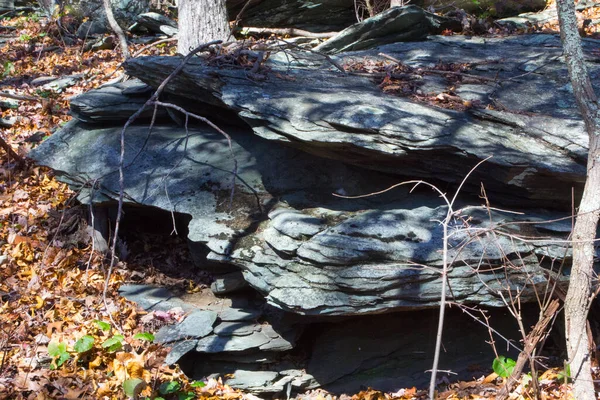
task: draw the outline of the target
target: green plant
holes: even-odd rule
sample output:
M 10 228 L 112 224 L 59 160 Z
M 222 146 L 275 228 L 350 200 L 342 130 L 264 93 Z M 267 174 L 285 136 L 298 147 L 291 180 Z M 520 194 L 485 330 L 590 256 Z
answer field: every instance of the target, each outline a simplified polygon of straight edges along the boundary
M 111 329 L 111 325 L 108 323 L 103 321 L 97 320 L 92 321 L 98 326 L 98 328 L 102 330 L 103 331 L 107 331 Z
M 52 91 L 47 90 L 37 89 L 36 92 L 37 95 L 42 98 L 50 98 L 52 94 Z
M 133 339 L 150 342 L 154 341 L 154 335 L 150 333 L 144 332 L 140 333 L 138 333 L 133 336 Z
M 101 346 L 105 349 L 110 352 L 114 352 L 121 349 L 124 338 L 122 335 L 114 335 L 103 342 Z
M 145 381 L 139 378 L 131 379 L 125 380 L 123 384 L 123 388 L 125 395 L 131 398 L 136 398 L 140 393 L 147 385 Z
M 571 376 L 570 364 L 566 364 L 565 368 L 562 370 L 557 374 L 557 378 L 559 381 L 563 381 L 566 383 L 570 380 Z
M 67 345 L 63 342 L 51 341 L 48 346 L 48 354 L 53 357 L 53 361 L 50 367 L 52 369 L 56 369 L 62 365 L 66 361 L 70 358 L 70 354 L 67 350 Z
M 9 61 L 5 61 L 3 65 L 4 69 L 4 70 L 2 73 L 2 78 L 5 78 L 15 72 L 15 67 L 13 63 Z
M 26 42 L 28 42 L 32 40 L 32 36 L 31 36 L 27 34 L 21 34 L 19 37 L 19 41 Z
M 51 365 L 51 369 L 55 369 L 61 366 L 70 358 L 71 354 L 67 349 L 67 345 L 65 342 L 51 341 L 48 347 L 48 354 L 53 358 L 53 362 Z M 73 352 L 79 354 L 87 353 L 94 349 L 96 341 L 95 337 L 91 335 L 85 335 L 78 339 L 73 346 Z M 115 352 L 123 347 L 124 336 L 120 335 L 113 335 L 102 342 L 101 347 L 102 350 L 111 353 Z M 107 332 L 111 329 L 111 325 L 103 321 L 95 320 L 94 322 L 103 332 Z M 147 333 L 140 333 L 136 335 L 139 340 L 153 341 L 154 337 L 152 334 Z
M 95 340 L 94 337 L 93 337 L 89 335 L 85 335 L 76 342 L 74 346 L 74 351 L 78 353 L 84 353 L 89 351 L 93 348 Z
M 27 16 L 27 21 L 30 22 L 35 22 L 35 23 L 39 22 L 42 17 L 43 16 L 39 13 L 32 13 Z
M 492 367 L 494 372 L 499 376 L 505 378 L 509 377 L 512 373 L 516 364 L 515 360 L 504 356 L 500 356 L 494 359 Z

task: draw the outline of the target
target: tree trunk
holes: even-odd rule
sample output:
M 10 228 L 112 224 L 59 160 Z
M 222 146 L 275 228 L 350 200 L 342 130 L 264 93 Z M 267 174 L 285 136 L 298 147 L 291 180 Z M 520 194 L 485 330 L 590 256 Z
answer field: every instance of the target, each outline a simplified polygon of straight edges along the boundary
M 573 264 L 568 292 L 565 301 L 566 337 L 571 376 L 574 380 L 574 397 L 579 400 L 596 399 L 591 372 L 591 354 L 586 331 L 587 316 L 592 298 L 593 268 L 595 249 L 594 243 L 600 212 L 600 116 L 597 98 L 593 89 L 584 60 L 583 52 L 576 19 L 574 0 L 557 0 L 557 8 L 565 57 L 575 97 L 589 136 L 589 148 L 587 168 L 587 179 L 573 232 Z
M 202 44 L 216 40 L 220 40 L 226 42 L 231 40 L 230 30 L 225 0 L 178 0 L 178 13 L 179 17 L 178 24 L 178 52 L 183 55 L 187 55 L 191 50 Z

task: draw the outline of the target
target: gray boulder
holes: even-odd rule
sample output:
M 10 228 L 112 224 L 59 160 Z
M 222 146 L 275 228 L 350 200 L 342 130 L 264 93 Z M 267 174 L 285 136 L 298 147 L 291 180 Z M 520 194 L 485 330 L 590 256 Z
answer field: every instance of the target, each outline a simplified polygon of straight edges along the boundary
M 150 5 L 150 0 L 111 0 L 112 9 L 116 19 L 123 29 L 134 23 L 138 15 L 149 11 Z M 104 27 L 104 32 L 110 31 L 104 10 L 102 0 L 87 0 L 78 2 L 75 6 L 83 16 L 87 17 L 91 20 L 95 22 L 93 28 L 96 33 L 101 33 Z M 77 35 L 84 35 L 83 30 Z
M 385 44 L 406 41 L 412 41 L 425 39 L 427 35 L 440 33 L 446 29 L 458 31 L 463 30 L 460 22 L 437 16 L 416 6 L 404 6 L 391 8 L 371 18 L 366 19 L 343 30 L 339 34 L 316 47 L 315 51 L 333 54 L 348 51 L 362 50 L 380 46 Z
M 342 30 L 356 21 L 353 0 L 319 0 L 308 2 L 301 0 L 251 0 L 250 6 L 245 11 L 242 16 L 243 26 L 268 27 L 294 27 L 308 30 L 314 32 L 321 32 Z M 234 19 L 245 5 L 247 1 L 243 0 L 227 0 L 230 19 Z
M 217 312 L 205 310 L 200 310 L 189 314 L 182 322 L 174 326 L 165 326 L 158 331 L 155 336 L 155 340 L 159 343 L 170 343 L 194 338 L 198 339 L 206 336 L 213 332 L 213 325 L 217 318 Z
M 175 36 L 178 32 L 177 22 L 174 21 L 167 17 L 162 15 L 155 12 L 149 12 L 141 14 L 137 17 L 136 27 L 137 29 L 137 25 L 144 28 L 153 33 L 159 34 L 163 34 L 169 36 Z M 134 30 L 134 28 L 130 28 L 129 30 Z
M 0 11 L 3 12 L 7 12 L 14 11 L 15 7 L 15 5 L 14 0 L 0 0 Z
M 290 65 L 285 57 L 272 56 L 268 65 L 271 70 L 259 82 L 247 78 L 247 71 L 237 69 L 218 69 L 197 61 L 190 64 L 167 88 L 169 92 L 235 112 L 251 126 L 256 135 L 314 154 L 367 168 L 412 178 L 438 179 L 457 185 L 478 162 L 487 159 L 470 177 L 467 189 L 478 192 L 483 181 L 492 200 L 506 204 L 570 208 L 572 186 L 578 199 L 586 176 L 587 137 L 571 93 L 566 68 L 560 60 L 562 50 L 558 36 L 532 35 L 507 38 L 436 37 L 426 42 L 393 44 L 370 51 L 345 53 L 336 60 L 340 64 L 346 64 L 383 61 L 382 52 L 394 57 L 413 69 L 413 79 L 421 82 L 411 96 L 404 97 L 383 92 L 378 86 L 383 76 L 377 79 L 342 73 L 314 55 L 298 54 L 297 59 L 309 60 Z M 180 62 L 175 58 L 148 57 L 126 61 L 126 71 L 152 85 L 158 85 Z M 445 74 L 435 68 L 441 61 L 447 65 L 463 64 L 467 59 L 471 64 L 471 71 L 448 75 L 442 85 L 438 79 Z M 458 111 L 436 99 L 449 91 L 460 99 Z M 595 64 L 590 64 L 590 73 L 595 77 L 600 71 Z M 586 45 L 586 51 L 592 51 L 594 46 Z M 466 109 L 462 104 L 477 104 Z M 569 125 L 568 136 L 563 130 Z
M 409 195 L 408 188 L 374 198 L 352 200 L 335 197 L 331 193 L 370 193 L 392 185 L 398 179 L 389 175 L 348 166 L 333 160 L 322 159 L 251 135 L 248 129 L 225 127 L 232 139 L 232 149 L 224 137 L 205 127 L 190 129 L 156 126 L 149 138 L 146 126 L 131 126 L 126 133 L 125 192 L 127 201 L 191 215 L 188 238 L 196 252 L 201 247 L 211 261 L 235 265 L 242 269 L 246 281 L 265 296 L 269 303 L 284 310 L 307 315 L 353 315 L 435 307 L 439 303 L 442 231 L 438 221 L 444 218 L 446 210 L 437 195 L 427 189 Z M 544 257 L 561 258 L 568 254 L 560 243 L 554 243 L 551 238 L 564 238 L 570 226 L 558 222 L 544 225 L 543 220 L 559 218 L 562 214 L 534 213 L 524 217 L 494 212 L 490 214 L 476 207 L 457 214 L 451 225 L 456 231 L 450 243 L 450 259 L 453 263 L 448 276 L 452 291 L 449 298 L 461 303 L 503 306 L 501 295 L 507 291 L 519 292 L 523 301 L 534 299 L 534 286 L 544 286 L 547 273 L 539 265 L 538 259 Z M 64 179 L 81 190 L 80 198 L 85 203 L 116 198 L 119 186 L 117 174 L 120 128 L 98 128 L 80 123 L 70 123 L 35 150 L 31 155 L 41 163 L 52 167 Z M 222 338 L 201 338 L 202 349 L 209 352 L 224 345 Z M 532 243 L 513 241 L 511 235 L 543 236 L 548 240 Z M 262 333 L 254 336 L 253 347 L 267 345 Z M 93 191 L 86 185 L 97 179 L 101 189 Z M 232 199 L 234 159 L 238 162 Z M 231 351 L 238 351 L 238 344 L 228 341 Z M 502 267 L 508 263 L 512 266 L 506 273 Z M 492 234 L 494 228 L 504 234 Z
M 132 79 L 124 82 L 102 87 L 85 93 L 75 97 L 70 100 L 70 110 L 72 115 L 83 122 L 102 123 L 118 122 L 125 121 L 139 109 L 146 102 L 153 90 L 151 87 L 136 79 Z M 154 109 L 148 109 L 140 116 L 143 118 L 151 118 Z M 158 110 L 158 117 L 163 118 L 167 115 L 164 109 Z
M 309 2 L 302 0 L 252 0 L 242 15 L 242 22 L 244 26 L 260 27 L 292 27 L 304 29 L 315 32 L 339 31 L 357 22 L 357 16 L 364 18 L 368 17 L 366 10 L 357 10 L 357 3 L 353 0 L 313 0 Z M 540 11 L 546 6 L 546 0 L 504 0 L 500 2 L 495 0 L 411 0 L 410 4 L 427 9 L 432 8 L 439 11 L 457 8 L 462 9 L 469 13 L 499 16 L 510 16 L 529 11 Z M 246 4 L 247 0 L 226 0 L 230 19 L 234 19 Z M 376 11 L 384 11 L 383 8 Z

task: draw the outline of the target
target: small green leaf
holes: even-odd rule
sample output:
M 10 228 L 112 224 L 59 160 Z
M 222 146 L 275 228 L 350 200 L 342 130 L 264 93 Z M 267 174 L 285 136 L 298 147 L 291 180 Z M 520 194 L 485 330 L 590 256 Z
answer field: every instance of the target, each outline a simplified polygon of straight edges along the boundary
M 192 387 L 199 387 L 199 388 L 207 386 L 206 385 L 206 383 L 202 381 L 194 381 L 189 385 Z
M 52 357 L 57 359 L 55 364 L 51 365 L 51 370 L 59 367 L 66 361 L 71 357 L 67 349 L 66 343 L 62 342 L 51 341 L 48 346 L 48 354 Z
M 566 369 L 561 370 L 557 375 L 557 379 L 560 381 L 565 381 L 566 378 L 567 380 L 571 378 L 570 364 L 566 364 Z
M 113 336 L 102 343 L 102 347 L 106 349 L 110 352 L 113 352 L 118 350 L 122 347 L 122 343 L 124 339 L 125 338 L 121 335 L 115 335 Z
M 3 67 L 4 67 L 4 71 L 2 74 L 2 78 L 4 78 L 14 73 L 15 69 L 15 67 L 13 63 L 9 61 L 5 61 Z
M 98 320 L 94 320 L 94 322 L 102 331 L 106 331 L 110 330 L 111 326 L 109 323 L 102 321 Z
M 154 341 L 154 335 L 151 333 L 144 332 L 142 333 L 138 333 L 133 336 L 134 339 L 139 340 L 151 342 Z
M 193 400 L 197 397 L 196 396 L 194 392 L 180 392 L 176 395 L 178 395 L 178 400 Z
M 143 380 L 138 378 L 134 379 L 129 379 L 124 381 L 123 386 L 124 391 L 127 397 L 134 397 L 138 396 L 141 391 L 145 388 L 146 384 L 147 383 Z
M 512 373 L 516 364 L 516 363 L 513 359 L 502 356 L 495 359 L 492 366 L 495 373 L 496 373 L 501 377 L 505 378 L 509 377 Z
M 48 346 L 48 354 L 53 357 L 57 357 L 58 356 L 62 353 L 66 351 L 66 344 L 62 342 L 51 341 Z
M 161 384 L 159 388 L 159 392 L 164 395 L 169 394 L 175 393 L 180 390 L 180 386 L 179 382 L 175 381 L 171 381 L 169 382 L 165 382 Z
M 91 336 L 90 335 L 86 335 L 82 337 L 75 343 L 74 347 L 74 351 L 78 353 L 84 353 L 92 349 L 94 344 L 95 339 Z

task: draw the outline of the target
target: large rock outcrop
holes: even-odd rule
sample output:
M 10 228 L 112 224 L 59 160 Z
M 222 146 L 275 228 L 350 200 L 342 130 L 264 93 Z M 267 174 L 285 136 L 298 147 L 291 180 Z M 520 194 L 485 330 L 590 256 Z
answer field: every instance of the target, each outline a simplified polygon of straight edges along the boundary
M 361 200 L 340 199 L 331 193 L 370 193 L 398 182 L 394 176 L 349 166 L 338 161 L 319 158 L 254 136 L 249 129 L 225 127 L 232 140 L 232 152 L 225 137 L 206 127 L 186 129 L 157 125 L 148 138 L 148 126 L 140 125 L 128 128 L 125 179 L 126 201 L 191 215 L 188 238 L 199 265 L 205 263 L 201 256 L 209 251 L 208 260 L 240 266 L 246 280 L 266 297 L 268 302 L 287 311 L 308 315 L 353 315 L 435 307 L 439 303 L 442 231 L 439 223 L 448 211 L 435 192 L 423 189 L 411 195 L 408 188 L 400 188 L 387 195 Z M 505 290 L 522 291 L 522 300 L 533 299 L 535 286 L 546 281 L 538 259 L 568 255 L 560 244 L 554 244 L 551 239 L 562 239 L 569 230 L 568 224 L 559 222 L 544 224 L 545 219 L 558 219 L 560 214 L 530 213 L 526 218 L 476 209 L 462 211 L 452 223 L 456 231 L 452 238 L 449 256 L 452 263 L 449 278 L 453 300 L 464 303 L 503 306 L 501 295 Z M 87 204 L 89 194 L 97 201 L 116 198 L 119 190 L 118 176 L 119 128 L 100 128 L 72 121 L 33 153 L 34 158 L 63 174 L 70 183 L 83 189 L 81 200 Z M 523 236 L 525 231 L 528 236 L 543 236 L 549 239 L 531 244 L 514 240 L 510 235 Z M 234 182 L 234 156 L 237 163 L 234 191 L 230 210 L 231 189 Z M 93 181 L 99 185 L 99 191 L 85 190 Z M 510 265 L 507 276 L 501 266 Z
M 383 92 L 377 85 L 383 80 L 343 73 L 310 53 L 296 56 L 310 59 L 290 66 L 285 55 L 272 57 L 268 66 L 270 70 L 262 81 L 248 79 L 244 69 L 221 69 L 209 66 L 199 61 L 185 67 L 166 89 L 171 93 L 234 111 L 253 128 L 254 133 L 266 139 L 286 144 L 313 154 L 392 174 L 458 183 L 478 161 L 494 156 L 477 169 L 470 180 L 477 189 L 482 181 L 493 200 L 515 205 L 570 207 L 572 187 L 579 194 L 586 176 L 587 138 L 571 93 L 565 65 L 558 59 L 562 53 L 558 36 L 532 35 L 499 39 L 452 37 L 437 37 L 425 42 L 392 44 L 373 51 L 345 53 L 336 58 L 339 64 L 361 62 L 366 59 L 382 61 L 381 52 L 394 57 L 416 70 L 416 96 L 427 100 L 422 101 Z M 146 57 L 128 61 L 125 65 L 126 71 L 152 85 L 160 83 L 180 62 L 175 58 Z M 428 98 L 450 92 L 461 100 L 478 106 L 462 111 L 439 107 Z M 446 74 L 450 81 L 440 78 L 444 72 L 433 68 L 440 64 L 467 64 L 467 71 Z M 599 69 L 590 64 L 591 77 L 598 76 Z
M 241 16 L 242 26 L 271 27 L 294 27 L 316 32 L 339 31 L 357 22 L 356 6 L 361 4 L 353 0 L 314 0 L 310 1 L 300 0 L 251 0 L 249 5 Z M 441 1 L 437 0 L 413 0 L 409 3 L 427 9 L 431 7 L 437 10 L 456 9 L 462 9 L 467 12 L 479 15 L 483 14 L 497 16 L 510 16 L 529 11 L 539 11 L 547 5 L 545 0 L 482 0 L 476 1 L 464 0 Z M 231 20 L 236 17 L 247 2 L 246 0 L 226 0 Z M 366 19 L 367 13 L 363 11 L 360 16 Z M 376 11 L 384 11 L 380 9 Z
M 390 390 L 416 381 L 430 359 L 405 350 L 422 340 L 425 312 L 402 315 L 396 312 L 429 309 L 439 306 L 443 262 L 441 222 L 450 211 L 440 195 L 425 184 L 404 185 L 377 195 L 352 199 L 343 196 L 375 193 L 407 179 L 433 181 L 449 198 L 474 166 L 485 160 L 468 178 L 452 209 L 448 255 L 448 300 L 465 305 L 502 306 L 510 293 L 522 302 L 533 301 L 555 284 L 564 287 L 571 255 L 566 243 L 571 230 L 571 188 L 580 191 L 585 178 L 587 139 L 570 90 L 557 36 L 536 35 L 501 39 L 435 37 L 425 42 L 392 44 L 372 50 L 338 54 L 330 59 L 350 72 L 342 72 L 320 56 L 305 51 L 272 55 L 259 71 L 210 66 L 204 58 L 194 59 L 167 87 L 166 100 L 218 121 L 228 138 L 203 123 L 184 128 L 179 112 L 162 112 L 150 135 L 146 116 L 125 131 L 124 193 L 127 204 L 154 207 L 188 216 L 187 236 L 196 265 L 219 276 L 214 290 L 222 293 L 244 287 L 240 274 L 260 298 L 257 305 L 230 307 L 227 311 L 185 306 L 190 315 L 181 325 L 163 328 L 157 336 L 174 347 L 168 361 L 185 363 L 188 373 L 200 378 L 214 372 L 236 374 L 230 383 L 262 394 L 324 386 L 337 390 L 354 390 L 356 381 Z M 119 192 L 120 131 L 127 117 L 178 64 L 180 59 L 151 57 L 127 61 L 126 71 L 142 80 L 96 89 L 72 101 L 75 118 L 31 153 L 38 162 L 56 169 L 58 176 L 80 191 L 80 201 L 114 204 Z M 311 355 L 291 366 L 290 357 L 302 341 Z M 466 343 L 457 324 L 449 328 L 451 347 Z M 146 294 L 137 297 L 147 308 L 168 306 Z M 393 72 L 390 57 L 403 61 L 404 73 Z M 395 336 L 401 328 L 412 331 L 399 342 Z M 589 65 L 593 79 L 599 75 L 598 67 Z M 477 360 L 466 355 L 463 364 Z M 479 197 L 483 186 L 488 199 Z

